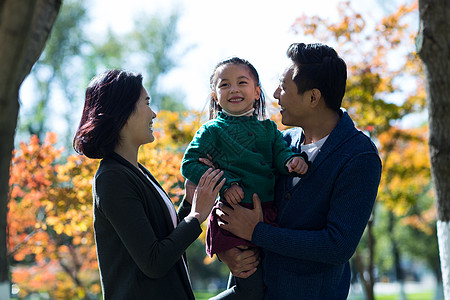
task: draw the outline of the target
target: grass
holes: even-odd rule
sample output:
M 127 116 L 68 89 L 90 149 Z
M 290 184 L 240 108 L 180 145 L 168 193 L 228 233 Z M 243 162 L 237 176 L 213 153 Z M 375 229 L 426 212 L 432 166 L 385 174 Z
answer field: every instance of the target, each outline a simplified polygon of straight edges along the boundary
M 434 294 L 431 290 L 430 292 L 423 292 L 419 293 L 407 294 L 407 299 L 410 300 L 430 300 L 434 299 Z M 194 291 L 195 297 L 196 300 L 206 300 L 215 295 L 215 294 L 210 293 L 205 291 Z M 395 300 L 399 299 L 399 295 L 398 294 L 395 294 L 391 295 L 381 295 L 375 296 L 375 300 Z
M 215 294 L 210 293 L 205 291 L 194 291 L 195 299 L 198 300 L 205 300 L 209 299 L 209 298 L 214 296 Z
M 417 293 L 411 294 L 407 293 L 407 299 L 410 300 L 430 300 L 434 299 L 434 293 L 432 292 L 420 292 L 422 293 Z M 395 300 L 399 299 L 399 295 L 395 294 L 396 295 L 384 295 L 376 296 L 375 299 L 378 300 Z

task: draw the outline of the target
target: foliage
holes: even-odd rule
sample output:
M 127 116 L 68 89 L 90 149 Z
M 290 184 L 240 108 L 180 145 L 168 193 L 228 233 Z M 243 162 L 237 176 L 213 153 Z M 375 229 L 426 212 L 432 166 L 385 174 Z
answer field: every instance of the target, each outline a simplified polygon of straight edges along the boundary
M 167 148 L 184 151 L 184 148 L 189 144 L 197 130 L 205 120 L 204 114 L 199 112 L 193 111 L 188 112 L 186 111 L 181 113 L 168 111 L 159 111 L 157 115 L 155 128 L 157 129 L 155 142 L 148 145 L 157 148 Z
M 389 130 L 384 132 L 378 136 L 378 141 L 380 145 L 380 151 L 383 161 L 383 172 L 380 191 L 377 199 L 384 202 L 388 209 L 399 215 L 404 216 L 410 207 L 416 204 L 419 197 L 430 191 L 430 163 L 428 154 L 427 135 L 427 127 L 423 127 L 414 129 L 401 129 L 393 127 Z
M 202 114 L 195 112 L 185 112 L 181 113 L 168 111 L 159 111 L 155 123 L 155 142 L 142 146 L 138 157 L 160 182 L 165 191 L 167 191 L 173 202 L 176 204 L 181 201 L 184 191 L 184 179 L 180 172 L 182 158 L 185 149 L 192 139 L 196 131 L 200 126 L 202 118 Z M 161 160 L 162 156 L 165 159 Z
M 96 257 L 92 227 L 92 199 L 90 195 L 92 176 L 97 164 L 85 158 L 77 156 L 69 157 L 65 165 L 57 163 L 63 149 L 55 149 L 56 135 L 49 133 L 42 144 L 35 135 L 28 144 L 21 143 L 20 148 L 14 152 L 11 168 L 10 186 L 11 190 L 10 197 L 8 219 L 10 257 L 12 266 L 12 282 L 18 284 L 20 289 L 20 297 L 31 291 L 48 291 L 53 298 L 72 298 L 76 296 L 83 298 L 89 293 L 99 293 Z

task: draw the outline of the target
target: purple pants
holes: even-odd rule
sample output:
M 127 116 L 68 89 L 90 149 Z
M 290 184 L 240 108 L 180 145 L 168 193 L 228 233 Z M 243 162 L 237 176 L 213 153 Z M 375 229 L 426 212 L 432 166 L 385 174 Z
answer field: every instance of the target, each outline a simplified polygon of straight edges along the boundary
M 244 239 L 240 238 L 236 236 L 230 232 L 219 227 L 218 224 L 219 217 L 216 215 L 216 211 L 219 207 L 219 201 L 213 208 L 209 219 L 206 236 L 206 250 L 207 254 L 211 257 L 215 254 L 232 248 L 238 246 L 242 245 L 247 246 L 254 247 L 255 245 L 248 241 Z M 268 202 L 261 203 L 263 212 L 264 222 L 272 225 L 276 226 L 276 209 L 272 200 Z M 241 203 L 241 205 L 247 208 L 253 208 L 253 203 Z M 225 202 L 221 202 L 225 205 L 229 205 Z

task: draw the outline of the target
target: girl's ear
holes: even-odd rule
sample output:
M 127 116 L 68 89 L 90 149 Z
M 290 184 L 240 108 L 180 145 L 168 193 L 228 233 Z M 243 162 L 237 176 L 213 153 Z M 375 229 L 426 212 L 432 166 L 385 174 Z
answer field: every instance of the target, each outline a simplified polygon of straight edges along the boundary
M 261 86 L 258 85 L 256 88 L 256 99 L 254 100 L 259 100 L 261 96 Z
M 211 94 L 212 99 L 217 103 L 218 103 L 218 100 L 215 93 L 213 91 Z

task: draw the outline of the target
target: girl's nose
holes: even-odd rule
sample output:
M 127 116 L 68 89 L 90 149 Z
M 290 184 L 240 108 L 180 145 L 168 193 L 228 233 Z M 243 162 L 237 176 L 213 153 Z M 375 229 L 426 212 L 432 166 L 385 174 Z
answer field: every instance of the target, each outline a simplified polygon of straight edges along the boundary
M 239 91 L 239 87 L 235 85 L 232 85 L 230 89 L 230 92 L 238 92 Z

